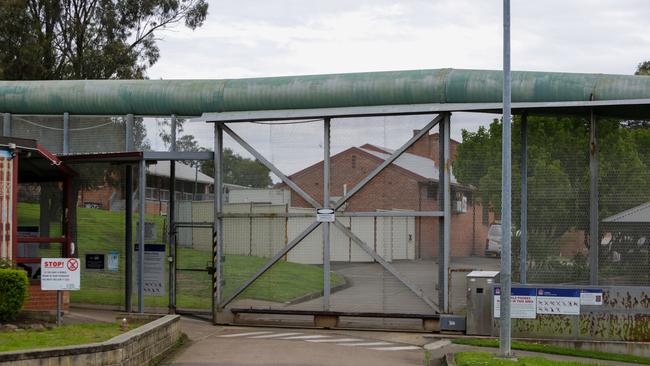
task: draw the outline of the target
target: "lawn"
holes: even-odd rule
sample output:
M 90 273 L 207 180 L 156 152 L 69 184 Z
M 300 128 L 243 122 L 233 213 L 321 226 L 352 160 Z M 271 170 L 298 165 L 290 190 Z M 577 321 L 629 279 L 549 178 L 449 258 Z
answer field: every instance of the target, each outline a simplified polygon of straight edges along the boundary
M 612 361 L 624 362 L 638 364 L 650 365 L 650 358 L 632 355 L 611 353 L 576 349 L 557 346 L 539 343 L 517 342 L 515 340 L 512 344 L 512 350 L 518 350 L 536 352 L 551 354 L 561 355 Z M 456 344 L 497 348 L 499 347 L 499 341 L 495 339 L 483 339 L 462 338 L 451 341 Z
M 119 325 L 112 323 L 98 323 L 96 324 L 85 324 L 67 325 L 43 331 L 29 330 L 21 332 L 0 332 L 0 352 L 14 351 L 19 350 L 58 347 L 100 342 L 104 341 L 123 333 L 119 328 Z
M 120 271 L 87 271 L 82 266 L 81 291 L 71 291 L 72 303 L 80 303 L 114 305 L 124 305 L 125 268 L 124 229 L 125 213 L 86 208 L 78 208 L 78 239 L 77 246 L 81 259 L 87 253 L 105 253 L 116 250 L 119 254 Z M 237 299 L 252 299 L 279 302 L 288 302 L 302 296 L 322 291 L 323 286 L 323 273 L 320 266 L 309 265 L 280 261 L 242 294 Z M 211 277 L 207 272 L 187 271 L 177 271 L 177 306 L 186 308 L 209 309 L 211 305 Z M 224 295 L 227 296 L 242 284 L 267 262 L 267 258 L 237 255 L 226 255 L 224 266 Z M 205 269 L 212 261 L 212 251 L 178 247 L 178 268 Z M 20 203 L 18 207 L 19 225 L 38 225 L 39 208 L 37 204 Z M 158 234 L 156 242 L 163 243 L 165 219 L 161 216 L 147 215 L 146 220 L 155 222 Z M 169 304 L 167 296 L 160 297 L 146 296 L 144 305 L 154 307 L 165 307 Z M 342 284 L 344 280 L 339 274 L 332 273 L 330 279 L 332 287 Z M 56 252 L 56 250 L 41 249 L 41 253 Z M 136 228 L 137 218 L 134 218 L 134 235 Z M 53 231 L 61 228 L 53 224 Z M 137 296 L 132 296 L 135 302 Z
M 590 363 L 582 363 L 565 361 L 549 360 L 539 357 L 518 357 L 514 360 L 501 359 L 490 353 L 484 352 L 462 352 L 455 355 L 455 361 L 458 366 L 557 366 L 580 366 L 595 365 Z

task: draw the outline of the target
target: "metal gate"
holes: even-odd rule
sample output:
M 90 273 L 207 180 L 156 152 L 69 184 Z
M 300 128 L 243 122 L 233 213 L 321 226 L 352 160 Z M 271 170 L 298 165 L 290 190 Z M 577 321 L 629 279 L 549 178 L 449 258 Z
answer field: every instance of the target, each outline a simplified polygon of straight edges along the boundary
M 213 252 L 215 269 L 213 278 L 214 322 L 275 320 L 286 321 L 290 315 L 313 315 L 317 318 L 332 317 L 354 323 L 360 318 L 379 317 L 383 326 L 394 324 L 404 328 L 410 322 L 429 319 L 448 311 L 448 280 L 451 213 L 450 114 L 444 113 L 433 117 L 397 150 L 367 146 L 356 147 L 331 155 L 331 136 L 345 131 L 337 129 L 341 122 L 331 116 L 317 120 L 322 126 L 323 160 L 289 177 L 235 131 L 241 123 L 224 123 L 218 113 L 206 121 L 214 122 L 215 144 L 215 187 L 223 187 L 216 192 L 213 217 L 194 217 L 192 221 L 208 221 L 214 218 Z M 281 204 L 255 203 L 253 198 L 245 202 L 233 202 L 233 197 L 247 197 L 247 191 L 226 195 L 223 182 L 224 134 L 272 172 L 281 181 L 271 188 L 290 191 L 290 201 Z M 418 144 L 430 146 L 434 139 L 438 145 L 431 157 L 417 153 Z M 195 240 L 192 245 L 202 248 L 205 244 Z M 356 171 L 353 177 L 348 170 L 351 166 Z

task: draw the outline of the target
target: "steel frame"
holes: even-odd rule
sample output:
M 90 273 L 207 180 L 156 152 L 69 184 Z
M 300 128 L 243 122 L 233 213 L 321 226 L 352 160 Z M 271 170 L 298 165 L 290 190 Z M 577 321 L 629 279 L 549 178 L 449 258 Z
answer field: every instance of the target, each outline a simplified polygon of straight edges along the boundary
M 225 132 L 259 161 L 274 173 L 290 188 L 315 208 L 331 208 L 336 210 L 357 193 L 432 129 L 442 121 L 441 130 L 441 156 L 444 162 L 440 168 L 440 183 L 443 187 L 442 210 L 421 212 L 405 211 L 371 212 L 341 212 L 336 215 L 343 217 L 438 217 L 441 224 L 441 251 L 446 257 L 439 266 L 443 281 L 438 293 L 443 293 L 438 304 L 427 297 L 422 290 L 413 285 L 391 265 L 359 238 L 338 221 L 332 223 L 435 312 L 448 311 L 448 285 L 447 274 L 449 266 L 450 208 L 450 159 L 449 150 L 450 128 L 450 113 L 443 113 L 434 117 L 430 122 L 350 190 L 347 194 L 332 205 L 329 199 L 330 153 L 330 133 L 331 117 L 324 117 L 323 122 L 324 148 L 323 173 L 323 205 L 319 203 L 303 190 L 222 121 L 215 123 L 215 206 L 214 211 L 215 223 L 213 233 L 213 246 L 215 274 L 213 284 L 213 320 L 216 324 L 220 312 L 240 294 L 319 226 L 323 226 L 323 311 L 330 311 L 330 224 L 315 221 L 293 239 L 257 272 L 225 299 L 223 299 L 223 267 L 223 218 L 228 217 L 252 217 L 252 214 L 223 214 L 223 191 L 216 188 L 223 186 L 222 173 L 219 168 L 222 164 L 223 135 L 221 131 Z M 286 214 L 273 214 L 273 217 L 312 217 L 316 215 L 284 213 Z M 264 214 L 256 214 L 255 217 L 270 217 Z

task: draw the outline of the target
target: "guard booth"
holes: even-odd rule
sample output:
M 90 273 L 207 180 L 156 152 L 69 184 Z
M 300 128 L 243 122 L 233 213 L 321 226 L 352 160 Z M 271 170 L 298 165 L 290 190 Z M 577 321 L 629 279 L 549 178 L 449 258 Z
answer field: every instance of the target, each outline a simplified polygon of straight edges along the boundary
M 0 228 L 0 258 L 14 262 L 17 268 L 25 270 L 30 281 L 28 299 L 23 310 L 53 315 L 56 310 L 56 291 L 42 291 L 40 283 L 40 265 L 41 257 L 74 257 L 74 246 L 72 238 L 72 223 L 74 212 L 72 201 L 72 182 L 76 173 L 54 155 L 33 140 L 8 137 L 0 137 L 0 203 L 3 224 Z M 26 212 L 30 210 L 30 217 L 21 217 L 21 205 L 18 204 L 21 196 L 31 195 L 38 198 L 42 184 L 49 184 L 52 200 L 60 200 L 60 212 L 56 216 L 57 222 L 48 223 L 48 231 L 44 232 L 35 220 L 33 207 L 25 208 Z M 69 293 L 64 291 L 63 297 L 64 311 L 69 307 Z

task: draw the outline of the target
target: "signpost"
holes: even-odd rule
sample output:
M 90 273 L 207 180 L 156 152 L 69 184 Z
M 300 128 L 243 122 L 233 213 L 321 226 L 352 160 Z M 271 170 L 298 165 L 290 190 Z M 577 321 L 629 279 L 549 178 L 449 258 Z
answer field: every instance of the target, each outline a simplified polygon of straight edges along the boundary
M 48 291 L 57 291 L 57 308 L 56 313 L 57 325 L 61 324 L 62 301 L 61 290 L 80 290 L 80 262 L 78 258 L 41 258 L 41 290 Z
M 166 249 L 165 244 L 145 244 L 144 259 L 143 290 L 143 295 L 150 296 L 164 296 L 166 292 L 164 283 L 165 275 Z M 139 250 L 139 243 L 135 248 L 137 253 Z

